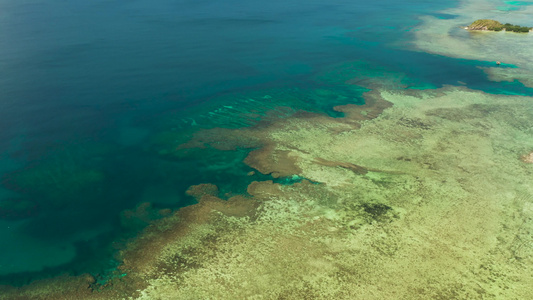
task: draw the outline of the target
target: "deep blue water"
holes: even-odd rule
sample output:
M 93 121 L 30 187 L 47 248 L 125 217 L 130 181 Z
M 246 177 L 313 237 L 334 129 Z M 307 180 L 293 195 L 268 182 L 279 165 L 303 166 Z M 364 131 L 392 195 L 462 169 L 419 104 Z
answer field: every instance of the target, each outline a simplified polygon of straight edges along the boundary
M 44 276 L 50 276 L 60 272 L 104 274 L 106 269 L 114 267 L 113 253 L 124 239 L 135 235 L 149 220 L 159 217 L 157 210 L 161 208 L 178 208 L 195 202 L 184 193 L 190 185 L 209 182 L 219 185 L 222 197 L 245 192 L 248 182 L 270 178 L 266 175 L 246 176 L 252 170 L 242 162 L 249 150 L 221 151 L 207 148 L 171 156 L 169 151 L 188 139 L 197 128 L 252 126 L 257 119 L 235 117 L 253 108 L 263 113 L 280 105 L 334 115 L 331 107 L 348 102 L 362 103 L 363 88 L 341 86 L 342 82 L 318 79 L 324 70 L 345 62 L 361 61 L 369 73 L 383 71 L 408 75 L 407 85 L 412 88 L 428 88 L 463 82 L 472 88 L 494 93 L 533 93 L 518 83 L 491 83 L 479 68 L 491 63 L 448 58 L 408 50 L 409 29 L 418 24 L 417 16 L 429 14 L 442 18 L 455 18 L 438 11 L 455 5 L 456 1 L 392 0 L 361 1 L 355 0 L 268 1 L 206 0 L 116 1 L 4 0 L 0 2 L 0 171 L 2 178 L 0 202 L 0 281 L 20 284 Z M 151 202 L 153 208 L 129 218 L 136 206 L 143 202 Z M 388 46 L 396 42 L 405 42 L 407 48 L 402 50 Z M 324 90 L 347 97 L 338 98 L 317 90 Z M 291 183 L 290 178 L 279 182 Z

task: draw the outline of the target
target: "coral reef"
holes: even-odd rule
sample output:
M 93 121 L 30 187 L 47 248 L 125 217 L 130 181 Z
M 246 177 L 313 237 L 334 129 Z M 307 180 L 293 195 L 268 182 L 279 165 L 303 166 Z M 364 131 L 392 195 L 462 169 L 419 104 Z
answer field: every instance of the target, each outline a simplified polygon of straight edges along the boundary
M 180 271 L 160 272 L 140 294 L 140 299 L 159 297 L 168 299 L 179 293 L 183 299 L 196 298 L 228 299 L 235 295 L 245 298 L 330 299 L 460 298 L 465 299 L 529 297 L 527 273 L 531 271 L 531 238 L 527 236 L 523 221 L 531 218 L 531 189 L 517 182 L 530 176 L 533 169 L 522 166 L 516 155 L 533 145 L 524 137 L 530 134 L 532 111 L 526 97 L 497 97 L 461 88 L 448 88 L 429 92 L 376 92 L 381 98 L 395 104 L 375 119 L 364 121 L 357 127 L 349 120 L 333 119 L 318 115 L 291 118 L 256 131 L 239 132 L 266 138 L 270 151 L 286 151 L 294 157 L 300 175 L 321 183 L 315 186 L 306 181 L 287 187 L 269 182 L 253 182 L 248 191 L 260 205 L 254 217 L 232 218 L 220 215 L 226 221 L 214 226 L 200 226 L 195 229 L 200 236 L 215 235 L 192 250 L 179 243 L 174 243 L 172 253 L 181 253 L 179 260 L 166 254 L 159 264 L 181 266 Z M 268 167 L 272 170 L 281 169 L 273 159 Z M 364 173 L 354 165 L 365 167 Z
M 173 212 L 169 209 L 157 209 L 153 207 L 152 203 L 148 202 L 144 202 L 137 205 L 135 209 L 129 210 L 124 210 L 120 216 L 120 220 L 122 228 L 129 229 L 138 230 L 143 228 L 155 220 L 159 219 L 163 217 L 168 216 Z
M 236 136 L 259 141 L 263 145 L 260 165 L 246 158 L 258 171 L 294 175 L 310 179 L 287 185 L 266 181 L 250 183 L 247 196 L 235 196 L 226 201 L 219 198 L 217 186 L 206 184 L 191 187 L 188 192 L 199 203 L 182 209 L 164 218 L 150 221 L 150 225 L 121 252 L 120 274 L 103 286 L 83 282 L 82 277 L 42 285 L 38 283 L 15 290 L 6 289 L 0 299 L 47 299 L 68 299 L 54 291 L 54 285 L 72 283 L 64 293 L 86 299 L 297 299 L 525 299 L 532 298 L 533 240 L 531 236 L 533 212 L 533 188 L 526 184 L 533 173 L 533 165 L 524 163 L 519 158 L 533 148 L 532 134 L 533 110 L 528 97 L 491 95 L 458 87 L 448 87 L 436 90 L 375 90 L 367 94 L 369 104 L 351 108 L 343 119 L 317 114 L 304 113 L 260 126 L 224 131 L 230 141 Z M 196 138 L 209 143 L 210 130 L 197 132 Z M 201 145 L 193 139 L 187 146 Z

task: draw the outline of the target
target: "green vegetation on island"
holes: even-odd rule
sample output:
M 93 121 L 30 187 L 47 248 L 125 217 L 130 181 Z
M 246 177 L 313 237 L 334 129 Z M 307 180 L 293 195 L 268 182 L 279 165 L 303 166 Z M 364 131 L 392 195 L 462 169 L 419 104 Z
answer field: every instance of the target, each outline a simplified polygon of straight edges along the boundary
M 530 31 L 531 27 L 515 25 L 508 23 L 503 24 L 495 20 L 487 19 L 481 19 L 474 21 L 471 25 L 466 28 L 472 30 L 481 30 L 498 31 L 502 31 L 502 30 L 522 33 L 526 33 Z

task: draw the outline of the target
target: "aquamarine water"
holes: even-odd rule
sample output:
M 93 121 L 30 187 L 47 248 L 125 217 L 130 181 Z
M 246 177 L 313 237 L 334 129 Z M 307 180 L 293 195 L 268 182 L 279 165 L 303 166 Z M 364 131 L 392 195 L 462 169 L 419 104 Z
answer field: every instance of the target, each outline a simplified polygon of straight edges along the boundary
M 254 126 L 273 110 L 280 118 L 302 109 L 338 117 L 332 106 L 349 103 L 362 104 L 364 88 L 355 86 L 349 89 L 319 78 L 324 71 L 350 61 L 362 62 L 363 70 L 354 70 L 354 74 L 367 73 L 377 77 L 383 69 L 392 74 L 405 74 L 407 88 L 428 88 L 461 84 L 490 93 L 533 95 L 533 91 L 517 82 L 501 83 L 490 82 L 479 67 L 492 66 L 493 62 L 469 61 L 410 51 L 411 29 L 419 23 L 418 16 L 429 15 L 449 19 L 456 16 L 438 13 L 442 9 L 456 5 L 456 1 L 392 0 L 361 1 L 357 0 L 267 1 L 206 0 L 114 1 L 5 0 L 0 3 L 0 171 L 2 175 L 0 201 L 0 282 L 18 284 L 67 271 L 74 274 L 90 272 L 100 278 L 116 265 L 113 254 L 151 220 L 162 217 L 159 209 L 174 209 L 195 203 L 185 192 L 189 186 L 202 183 L 216 183 L 224 197 L 246 193 L 246 186 L 253 181 L 273 178 L 253 171 L 242 161 L 253 147 L 223 151 L 210 148 L 172 152 L 201 128 Z M 297 179 L 281 177 L 278 182 L 290 184 Z M 151 202 L 149 209 L 139 203 Z M 517 0 L 507 5 L 520 5 Z

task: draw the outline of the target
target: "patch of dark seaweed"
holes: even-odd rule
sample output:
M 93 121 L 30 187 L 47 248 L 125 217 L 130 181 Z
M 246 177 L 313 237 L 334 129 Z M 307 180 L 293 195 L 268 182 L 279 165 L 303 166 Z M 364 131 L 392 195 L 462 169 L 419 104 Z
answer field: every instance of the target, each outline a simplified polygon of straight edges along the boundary
M 363 211 L 365 215 L 365 219 L 368 221 L 387 222 L 391 221 L 392 218 L 396 217 L 393 208 L 385 204 L 379 203 L 363 203 L 358 206 Z
M 407 118 L 403 117 L 399 119 L 399 124 L 404 126 L 407 127 L 414 128 L 418 128 L 423 130 L 427 130 L 431 129 L 431 125 L 428 124 L 422 121 L 421 119 L 417 118 Z

